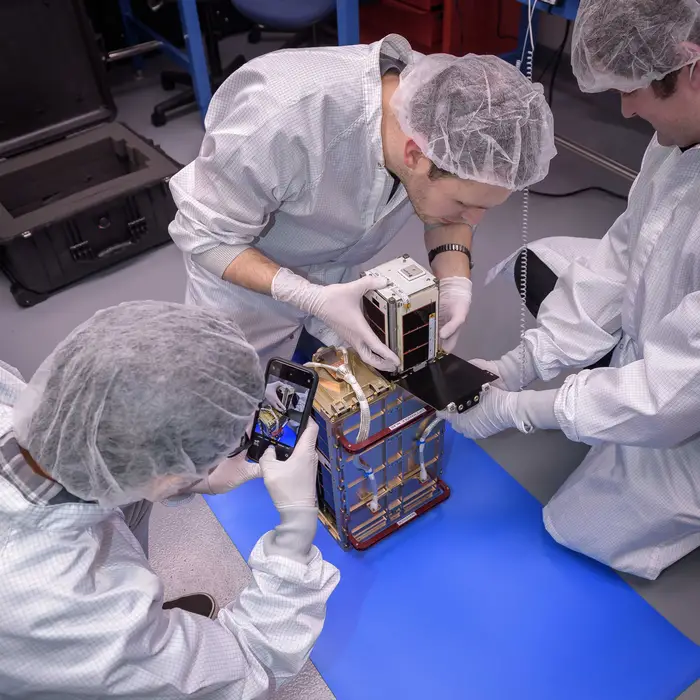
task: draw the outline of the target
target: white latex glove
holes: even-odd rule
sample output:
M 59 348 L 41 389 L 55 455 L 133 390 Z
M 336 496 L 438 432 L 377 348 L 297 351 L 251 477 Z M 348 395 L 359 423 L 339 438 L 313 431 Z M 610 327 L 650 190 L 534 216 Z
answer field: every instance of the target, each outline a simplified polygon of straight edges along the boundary
M 266 388 L 264 397 L 270 406 L 281 413 L 285 413 L 286 407 L 277 395 L 277 388 L 282 385 L 282 382 L 274 382 L 268 384 Z
M 323 323 L 318 319 L 314 317 L 311 317 L 306 324 L 306 330 L 313 337 L 320 341 L 324 347 L 338 347 L 343 346 L 345 342 L 341 336 Z
M 265 536 L 263 544 L 267 556 L 280 556 L 292 559 L 303 564 L 309 564 L 314 556 L 313 540 L 317 529 L 318 515 L 316 496 L 317 464 L 316 442 L 318 434 L 318 426 L 310 419 L 306 428 L 298 440 L 292 455 L 285 461 L 278 461 L 273 447 L 268 448 L 260 460 L 260 465 L 267 489 L 280 515 L 280 523 L 274 531 Z
M 439 416 L 447 420 L 456 431 L 472 439 L 484 439 L 514 427 L 525 434 L 533 433 L 535 429 L 553 429 L 559 426 L 554 414 L 554 401 L 558 390 L 542 391 L 507 392 L 490 385 L 483 391 L 478 405 L 462 414 L 440 412 Z
M 452 352 L 456 346 L 461 328 L 465 322 L 470 308 L 472 296 L 472 282 L 466 277 L 447 277 L 439 281 L 439 313 L 440 325 L 439 336 L 443 350 L 448 353 Z
M 500 378 L 490 383 L 493 387 L 508 391 L 508 388 L 500 377 L 499 367 L 497 363 L 494 361 L 479 359 L 473 359 L 468 361 L 475 366 L 498 376 Z
M 266 487 L 278 511 L 282 511 L 288 508 L 316 508 L 316 480 L 318 460 L 316 450 L 316 442 L 318 434 L 318 427 L 314 421 L 310 419 L 303 433 L 299 438 L 292 454 L 286 461 L 277 461 L 274 446 L 268 447 L 259 462 Z
M 539 377 L 538 375 L 530 343 L 523 341 L 520 345 L 504 355 L 495 363 L 498 368 L 498 374 L 504 387 L 510 391 L 519 391 L 528 386 Z
M 345 342 L 343 338 L 336 332 L 324 325 L 321 331 L 313 336 L 322 343 L 326 347 L 333 347 L 337 348 L 343 346 Z
M 399 365 L 399 358 L 377 339 L 363 315 L 362 308 L 362 298 L 368 291 L 381 289 L 387 286 L 387 282 L 383 277 L 367 276 L 353 282 L 325 286 L 314 284 L 285 268 L 280 268 L 272 282 L 272 295 L 276 300 L 291 304 L 305 312 L 316 317 L 339 335 L 344 341 L 355 349 L 363 361 L 376 368 L 385 371 L 392 371 Z
M 247 461 L 245 451 L 234 457 L 224 460 L 207 476 L 187 491 L 191 493 L 200 493 L 212 495 L 224 493 L 231 491 L 244 483 L 253 479 L 262 477 L 262 471 L 259 464 Z

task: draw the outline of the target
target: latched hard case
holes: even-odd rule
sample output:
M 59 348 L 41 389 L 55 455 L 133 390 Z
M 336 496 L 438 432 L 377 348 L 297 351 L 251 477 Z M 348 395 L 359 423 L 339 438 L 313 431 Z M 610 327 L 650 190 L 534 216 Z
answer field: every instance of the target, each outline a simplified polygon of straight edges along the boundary
M 181 166 L 155 146 L 123 125 L 113 122 L 115 111 L 93 35 L 80 0 L 5 0 L 0 5 L 0 92 L 7 97 L 0 122 L 0 202 L 0 266 L 12 282 L 12 293 L 20 306 L 31 306 L 64 287 L 169 240 L 167 228 L 176 211 L 167 183 Z

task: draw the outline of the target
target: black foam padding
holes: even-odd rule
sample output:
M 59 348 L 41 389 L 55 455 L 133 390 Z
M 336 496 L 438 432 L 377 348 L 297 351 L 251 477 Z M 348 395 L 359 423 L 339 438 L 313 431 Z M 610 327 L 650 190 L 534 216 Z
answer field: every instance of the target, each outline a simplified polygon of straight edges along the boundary
M 179 165 L 154 146 L 120 123 L 109 123 L 38 150 L 13 157 L 0 164 L 0 243 L 11 240 L 24 232 L 69 218 L 77 212 L 100 204 L 107 200 L 141 190 L 155 182 L 171 176 L 179 170 Z

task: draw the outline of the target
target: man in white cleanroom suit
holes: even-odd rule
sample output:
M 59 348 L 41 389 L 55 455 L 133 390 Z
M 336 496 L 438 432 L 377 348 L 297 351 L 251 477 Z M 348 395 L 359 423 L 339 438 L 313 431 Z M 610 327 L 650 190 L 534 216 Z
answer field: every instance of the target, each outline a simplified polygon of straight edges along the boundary
M 132 302 L 98 312 L 57 347 L 26 386 L 17 372 L 0 363 L 0 697 L 33 699 L 80 698 L 250 700 L 263 697 L 300 671 L 323 628 L 327 601 L 340 576 L 312 544 L 317 522 L 315 441 L 318 427 L 310 423 L 287 462 L 278 462 L 270 450 L 256 466 L 245 461 L 245 453 L 225 459 L 236 450 L 264 392 L 263 373 L 254 349 L 247 343 L 236 324 L 220 312 L 160 302 Z M 215 617 L 211 597 L 196 595 L 163 603 L 163 584 L 149 566 L 141 525 L 150 503 L 190 489 L 211 492 L 227 491 L 256 476 L 261 476 L 280 515 L 280 525 L 262 537 L 249 557 L 254 581 Z
M 522 346 L 489 365 L 502 377 L 478 409 L 452 420 L 453 427 L 471 438 L 483 438 L 513 426 L 526 433 L 536 429 L 562 429 L 570 439 L 592 445 L 587 457 L 543 510 L 546 527 L 556 540 L 619 570 L 650 579 L 700 545 L 700 145 L 700 10 L 697 0 L 582 0 L 573 38 L 572 64 L 582 91 L 617 90 L 621 95 L 623 115 L 644 117 L 657 131 L 647 150 L 640 173 L 630 192 L 628 208 L 601 241 L 588 246 L 586 254 L 559 271 L 559 280 L 539 308 L 537 328 L 526 333 Z M 567 378 L 561 390 L 519 391 L 537 378 L 550 380 L 571 367 L 583 370 Z M 568 245 L 553 238 L 543 257 L 555 262 Z M 611 360 L 599 362 L 612 350 Z
M 171 237 L 183 251 L 188 278 L 186 302 L 231 313 L 265 362 L 271 355 L 289 356 L 300 331 L 324 344 L 349 343 L 370 365 L 390 371 L 398 358 L 373 335 L 361 312 L 361 296 L 382 281 L 375 278 L 358 279 L 360 269 L 396 235 L 415 212 L 426 225 L 425 241 L 440 288 L 440 337 L 445 351 L 453 350 L 471 303 L 470 269 L 472 232 L 487 210 L 504 202 L 510 193 L 545 178 L 555 152 L 551 114 L 540 85 L 532 85 L 516 68 L 493 56 L 418 56 L 401 36 L 392 35 L 372 45 L 279 51 L 256 59 L 236 71 L 214 95 L 206 119 L 206 132 L 199 156 L 172 179 L 170 185 L 179 210 L 170 227 Z

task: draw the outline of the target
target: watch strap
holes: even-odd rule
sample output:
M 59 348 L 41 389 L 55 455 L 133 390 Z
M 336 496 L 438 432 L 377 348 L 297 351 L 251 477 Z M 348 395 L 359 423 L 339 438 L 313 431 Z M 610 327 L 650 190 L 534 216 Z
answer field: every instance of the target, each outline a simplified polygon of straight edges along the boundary
M 427 253 L 430 265 L 436 256 L 442 253 L 449 252 L 457 252 L 465 254 L 468 257 L 470 270 L 474 268 L 471 252 L 467 246 L 461 244 L 451 243 L 438 246 Z

